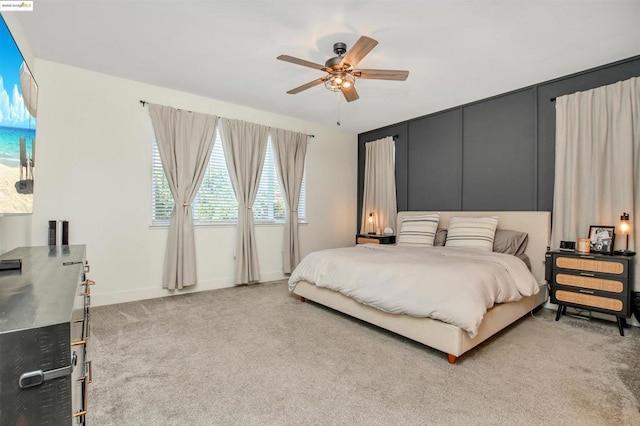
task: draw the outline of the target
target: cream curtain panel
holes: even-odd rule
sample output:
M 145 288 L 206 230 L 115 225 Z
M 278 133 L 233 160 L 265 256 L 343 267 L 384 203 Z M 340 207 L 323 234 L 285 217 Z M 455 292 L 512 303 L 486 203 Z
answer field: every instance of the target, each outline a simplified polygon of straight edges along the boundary
M 308 136 L 303 134 L 279 129 L 271 129 L 271 137 L 277 164 L 278 175 L 282 186 L 286 205 L 283 244 L 283 271 L 290 274 L 300 261 L 300 246 L 298 232 L 298 214 L 297 210 L 299 202 L 308 140 Z
M 174 208 L 169 227 L 163 274 L 163 287 L 169 289 L 180 289 L 197 283 L 195 244 L 191 204 L 203 179 L 213 146 L 217 121 L 216 116 L 179 110 L 165 106 L 150 104 L 149 110 L 163 167 L 174 202 Z
M 374 231 L 382 231 L 387 227 L 392 228 L 397 235 L 399 231 L 395 229 L 397 212 L 395 174 L 395 143 L 391 136 L 371 142 L 365 143 L 365 168 L 361 233 L 369 232 L 368 216 L 370 212 L 374 212 Z
M 259 269 L 252 208 L 256 197 L 263 166 L 266 151 L 269 128 L 262 125 L 231 119 L 221 119 L 222 138 L 227 168 L 231 182 L 238 204 L 238 216 L 236 246 L 234 278 L 235 284 L 246 284 L 259 281 Z
M 632 251 L 639 236 L 640 199 L 637 195 L 640 187 L 640 78 L 633 78 L 628 80 L 586 91 L 556 98 L 556 145 L 552 247 L 558 247 L 561 240 L 575 241 L 579 238 L 587 238 L 590 225 L 616 226 L 616 233 L 620 216 L 624 211 L 631 215 L 632 225 L 628 248 Z M 616 249 L 624 248 L 624 238 L 620 238 L 615 243 Z

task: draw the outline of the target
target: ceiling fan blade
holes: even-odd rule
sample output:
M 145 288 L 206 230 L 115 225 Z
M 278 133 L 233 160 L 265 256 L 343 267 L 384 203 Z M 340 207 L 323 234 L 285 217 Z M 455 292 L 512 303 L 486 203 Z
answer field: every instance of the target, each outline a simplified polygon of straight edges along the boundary
M 342 88 L 342 92 L 347 102 L 351 102 L 356 100 L 360 98 L 355 88 L 355 85 L 351 85 L 347 88 Z
M 409 71 L 403 70 L 389 70 L 367 69 L 361 69 L 359 70 L 354 70 L 352 74 L 357 78 L 368 79 L 393 80 L 402 81 L 406 80 L 409 74 Z
M 320 84 L 324 82 L 326 78 L 327 77 L 322 77 L 320 78 L 312 81 L 296 88 L 287 91 L 288 94 L 296 94 L 300 92 Z
M 352 67 L 355 67 L 379 42 L 375 40 L 366 36 L 361 36 L 353 46 L 347 52 L 340 64 L 342 67 L 344 64 L 348 64 Z
M 312 68 L 320 70 L 324 70 L 325 66 L 323 65 L 312 62 L 302 59 L 297 58 L 287 55 L 281 55 L 276 58 L 279 60 Z

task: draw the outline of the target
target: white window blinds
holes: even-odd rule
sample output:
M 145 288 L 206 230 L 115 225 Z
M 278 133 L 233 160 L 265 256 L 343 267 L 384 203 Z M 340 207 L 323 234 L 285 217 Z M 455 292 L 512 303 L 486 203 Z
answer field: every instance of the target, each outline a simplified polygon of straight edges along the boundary
M 216 139 L 209 163 L 202 183 L 192 205 L 194 224 L 199 225 L 226 223 L 233 223 L 237 221 L 237 204 L 232 186 L 227 172 L 222 143 L 219 132 L 216 132 Z M 277 173 L 271 139 L 269 138 L 264 164 L 257 196 L 253 207 L 254 221 L 258 223 L 284 223 L 285 206 Z M 173 207 L 173 201 L 162 166 L 155 138 L 153 144 L 152 177 L 152 224 L 164 225 L 169 223 Z M 303 178 L 298 210 L 299 221 L 304 221 L 306 217 L 305 205 L 306 169 Z

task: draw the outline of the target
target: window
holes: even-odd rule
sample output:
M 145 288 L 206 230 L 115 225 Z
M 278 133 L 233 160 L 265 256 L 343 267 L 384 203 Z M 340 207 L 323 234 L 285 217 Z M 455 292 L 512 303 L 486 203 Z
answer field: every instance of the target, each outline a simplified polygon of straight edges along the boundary
M 205 175 L 192 206 L 194 224 L 199 225 L 226 223 L 235 223 L 237 219 L 237 204 L 226 166 L 220 133 L 216 132 L 216 139 Z M 284 223 L 285 206 L 277 173 L 274 154 L 271 140 L 269 137 L 259 188 L 253 208 L 254 219 L 255 223 Z M 169 223 L 173 207 L 173 199 L 163 170 L 155 138 L 153 144 L 152 179 L 152 224 L 165 225 Z M 298 210 L 299 221 L 306 219 L 305 203 L 306 170 L 303 178 Z

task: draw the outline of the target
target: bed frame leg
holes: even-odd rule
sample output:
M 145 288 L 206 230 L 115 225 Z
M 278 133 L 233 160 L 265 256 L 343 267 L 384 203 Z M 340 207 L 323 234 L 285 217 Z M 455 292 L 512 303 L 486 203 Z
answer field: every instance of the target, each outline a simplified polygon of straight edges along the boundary
M 300 297 L 300 301 L 302 302 L 306 302 L 306 298 L 301 296 Z
M 457 357 L 451 354 L 447 354 L 449 364 L 455 364 Z

